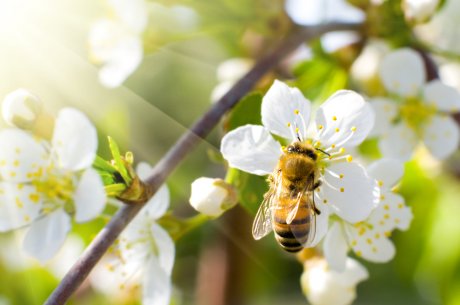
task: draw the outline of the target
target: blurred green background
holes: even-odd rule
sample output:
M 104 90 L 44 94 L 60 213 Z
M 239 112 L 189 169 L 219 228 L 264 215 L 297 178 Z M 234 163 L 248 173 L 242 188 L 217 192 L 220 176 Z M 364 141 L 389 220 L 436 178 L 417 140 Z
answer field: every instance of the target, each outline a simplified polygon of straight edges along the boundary
M 210 0 L 150 1 L 154 11 L 145 44 L 146 54 L 141 66 L 119 89 L 107 89 L 99 83 L 97 77 L 98 67 L 89 61 L 87 36 L 92 23 L 108 13 L 104 1 L 76 0 L 12 0 L 0 1 L 0 98 L 20 87 L 30 90 L 43 100 L 48 111 L 53 114 L 66 105 L 76 107 L 85 112 L 97 126 L 100 134 L 100 154 L 108 158 L 106 135 L 114 137 L 123 150 L 133 150 L 136 160 L 155 164 L 192 123 L 211 106 L 211 92 L 218 83 L 216 71 L 220 63 L 228 58 L 241 57 L 256 60 L 294 27 L 281 0 Z M 386 265 L 365 263 L 371 278 L 358 286 L 358 297 L 354 304 L 381 304 L 460 305 L 460 183 L 460 153 L 441 164 L 423 155 L 406 165 L 406 172 L 400 188 L 415 216 L 408 232 L 395 232 L 393 237 L 397 250 L 396 258 Z M 245 208 L 238 206 L 217 220 L 211 221 L 179 240 L 173 274 L 174 291 L 173 304 L 197 304 L 201 305 L 228 304 L 306 304 L 299 282 L 302 267 L 293 256 L 283 252 L 271 236 L 257 242 L 253 240 L 250 232 L 255 204 L 259 203 L 266 188 L 262 178 L 245 177 L 247 186 L 243 204 Z M 381 38 L 393 47 L 405 45 L 431 48 L 440 67 L 456 66 L 460 57 L 460 45 L 458 37 L 460 6 L 456 0 L 447 0 L 429 23 L 413 28 L 404 21 L 399 1 L 388 0 L 378 5 L 366 0 L 351 2 L 362 8 L 362 19 L 367 21 L 364 35 L 332 50 L 326 48 L 326 40 L 316 40 L 284 62 L 258 86 L 263 92 L 275 77 L 291 80 L 311 101 L 322 101 L 334 91 L 345 87 L 360 90 L 370 95 L 379 91 L 378 84 L 358 82 L 349 72 L 352 64 L 370 38 Z M 0 234 L 0 304 L 41 304 L 56 286 L 63 273 L 109 218 L 108 214 L 98 220 L 74 226 L 71 239 L 55 260 L 43 266 L 21 253 L 22 231 Z M 174 213 L 182 218 L 196 214 L 188 203 L 191 181 L 202 176 L 223 178 L 227 172 L 219 157 L 219 142 L 224 130 L 220 125 L 188 157 L 168 179 Z M 73 298 L 70 304 L 139 304 L 137 293 L 122 296 L 104 294 L 85 282 Z M 194 10 L 199 25 L 187 31 L 178 31 L 179 21 L 168 15 L 168 8 L 181 4 Z M 240 118 L 238 114 L 226 116 L 223 127 L 230 127 L 257 120 L 260 95 L 256 95 L 236 111 L 244 112 L 252 108 L 249 116 Z M 447 81 L 455 86 L 455 72 Z M 376 153 L 371 144 L 367 151 L 371 155 Z

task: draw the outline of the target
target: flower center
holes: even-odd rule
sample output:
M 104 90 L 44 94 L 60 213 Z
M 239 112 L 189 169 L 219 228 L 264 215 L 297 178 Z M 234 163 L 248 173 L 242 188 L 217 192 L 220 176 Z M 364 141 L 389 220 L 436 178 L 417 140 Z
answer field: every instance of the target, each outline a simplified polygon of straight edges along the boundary
M 407 98 L 404 104 L 399 107 L 399 116 L 394 120 L 396 121 L 403 120 L 407 125 L 413 129 L 418 133 L 422 133 L 422 127 L 428 123 L 433 116 L 437 113 L 437 109 L 435 105 L 428 104 L 421 100 L 417 98 Z
M 31 183 L 35 186 L 37 192 L 36 196 L 44 196 L 43 200 L 44 204 L 43 213 L 49 213 L 62 206 L 67 212 L 71 214 L 74 212 L 73 199 L 73 194 L 75 190 L 74 181 L 72 172 L 66 172 L 56 168 L 52 164 L 44 169 L 40 168 L 34 175 L 35 176 Z

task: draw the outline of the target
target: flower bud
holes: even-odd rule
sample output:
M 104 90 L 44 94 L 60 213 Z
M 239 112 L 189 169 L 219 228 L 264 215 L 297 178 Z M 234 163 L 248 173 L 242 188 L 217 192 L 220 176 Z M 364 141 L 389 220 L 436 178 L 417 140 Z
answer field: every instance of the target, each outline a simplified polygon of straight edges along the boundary
M 42 103 L 39 98 L 24 89 L 17 89 L 6 96 L 3 101 L 2 110 L 3 117 L 7 124 L 17 128 L 29 130 L 33 128 L 36 123 L 38 118 L 42 111 Z
M 202 177 L 194 181 L 191 186 L 191 192 L 190 203 L 194 209 L 203 214 L 213 217 L 218 217 L 225 211 L 233 207 L 237 201 L 236 193 L 232 186 L 221 179 L 217 179 Z
M 327 305 L 331 304 L 338 305 L 346 305 L 351 304 L 356 297 L 356 285 L 360 282 L 368 278 L 368 271 L 360 264 L 351 258 L 347 258 L 345 270 L 342 272 L 335 271 L 329 268 L 324 258 L 315 257 L 305 262 L 304 266 L 305 268 L 300 280 L 302 289 L 310 304 L 315 305 Z
M 411 22 L 418 23 L 422 23 L 428 21 L 432 16 L 435 12 L 439 4 L 440 0 L 405 0 L 402 2 L 402 6 L 406 19 Z

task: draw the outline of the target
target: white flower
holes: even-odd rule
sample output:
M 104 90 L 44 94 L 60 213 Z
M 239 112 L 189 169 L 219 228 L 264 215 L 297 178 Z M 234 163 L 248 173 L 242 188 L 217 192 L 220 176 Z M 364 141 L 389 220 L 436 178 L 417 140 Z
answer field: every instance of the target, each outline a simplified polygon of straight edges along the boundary
M 2 114 L 5 122 L 11 126 L 16 127 L 23 129 L 30 129 L 34 126 L 37 119 L 42 110 L 42 103 L 39 98 L 24 89 L 17 89 L 6 96 L 3 101 L 2 110 Z
M 403 0 L 401 4 L 402 5 L 403 11 L 407 20 L 412 21 L 417 23 L 421 23 L 426 21 L 430 19 L 435 12 L 439 4 L 440 0 Z
M 211 94 L 211 101 L 216 102 L 229 91 L 231 87 L 251 69 L 254 63 L 252 59 L 246 58 L 232 58 L 227 60 L 226 60 L 219 65 L 216 72 L 219 83 L 213 90 Z
M 345 270 L 342 272 L 338 272 L 329 268 L 325 259 L 319 258 L 314 258 L 304 263 L 304 271 L 301 276 L 301 287 L 309 302 L 313 305 L 347 305 L 352 303 L 356 297 L 356 285 L 360 282 L 368 278 L 368 273 L 364 266 L 355 260 L 347 257 Z
M 91 57 L 95 62 L 102 65 L 99 74 L 99 78 L 102 84 L 111 88 L 119 86 L 139 65 L 142 60 L 143 54 L 143 47 L 142 34 L 147 25 L 147 8 L 144 0 L 108 0 L 115 17 L 110 19 L 106 18 L 98 21 L 94 24 L 89 33 L 89 41 Z
M 262 121 L 265 126 L 246 125 L 233 130 L 224 136 L 221 143 L 221 151 L 230 166 L 257 175 L 267 175 L 273 172 L 283 151 L 281 145 L 271 136 L 269 132 L 284 138 L 294 140 L 298 137 L 303 141 L 312 141 L 312 145 L 318 149 L 318 161 L 316 162 L 322 184 L 315 192 L 315 198 L 316 206 L 322 213 L 316 217 L 316 237 L 312 245 L 317 243 L 326 233 L 329 214 L 334 213 L 349 222 L 355 223 L 366 219 L 377 203 L 378 191 L 374 180 L 369 177 L 362 166 L 352 161 L 351 155 L 345 155 L 345 149 L 360 144 L 365 138 L 373 126 L 374 115 L 370 106 L 365 102 L 361 96 L 351 91 L 338 91 L 332 96 L 318 109 L 314 126 L 316 134 L 312 140 L 307 138 L 307 125 L 310 120 L 310 104 L 297 88 L 291 88 L 279 81 L 275 81 L 262 100 Z
M 373 135 L 381 136 L 379 143 L 380 152 L 386 157 L 395 158 L 405 161 L 410 158 L 418 142 L 422 140 L 433 156 L 439 159 L 444 159 L 454 152 L 458 147 L 460 136 L 459 128 L 449 114 L 460 110 L 460 95 L 454 88 L 447 86 L 437 79 L 425 84 L 426 74 L 422 58 L 415 51 L 405 48 L 394 51 L 385 57 L 380 68 L 380 76 L 385 87 L 389 92 L 395 95 L 395 99 L 387 98 L 374 98 L 371 103 L 377 115 Z
M 236 195 L 231 185 L 229 185 L 221 179 L 216 179 L 204 177 L 200 177 L 191 184 L 191 192 L 190 203 L 194 209 L 203 214 L 213 217 L 218 217 L 225 211 L 233 207 L 236 203 Z
M 395 229 L 406 230 L 409 226 L 413 216 L 410 208 L 405 205 L 403 197 L 391 191 L 392 187 L 397 183 L 402 176 L 404 169 L 403 165 L 400 161 L 389 159 L 382 159 L 375 162 L 368 167 L 368 173 L 377 180 L 380 190 L 381 195 L 379 204 L 372 212 L 368 219 L 353 225 L 342 221 L 336 221 L 328 232 L 324 242 L 324 254 L 330 266 L 338 271 L 343 271 L 345 267 L 346 257 L 349 248 L 353 249 L 356 255 L 370 261 L 380 263 L 387 262 L 393 258 L 395 253 L 395 249 L 393 244 L 390 240 L 391 232 Z
M 101 213 L 105 206 L 105 193 L 102 180 L 97 172 L 91 166 L 96 156 L 97 142 L 97 136 L 95 128 L 84 114 L 77 110 L 69 108 L 65 108 L 60 111 L 56 120 L 54 132 L 51 145 L 44 141 L 40 141 L 24 131 L 16 129 L 7 129 L 0 132 L 0 174 L 3 179 L 0 183 L 0 231 L 6 231 L 29 225 L 24 241 L 24 250 L 43 262 L 51 258 L 62 245 L 71 227 L 71 215 L 78 222 L 84 222 L 92 219 Z
M 166 186 L 162 186 L 141 211 L 120 235 L 117 253 L 120 259 L 106 266 L 112 273 L 115 279 L 119 284 L 119 288 L 123 289 L 132 280 L 138 279 L 142 286 L 142 304 L 147 305 L 168 305 L 170 301 L 172 289 L 171 276 L 174 260 L 175 252 L 174 243 L 167 231 L 160 226 L 156 221 L 164 215 L 169 205 L 169 192 Z M 137 173 L 142 180 L 150 174 L 150 167 L 145 163 L 140 163 L 137 168 Z

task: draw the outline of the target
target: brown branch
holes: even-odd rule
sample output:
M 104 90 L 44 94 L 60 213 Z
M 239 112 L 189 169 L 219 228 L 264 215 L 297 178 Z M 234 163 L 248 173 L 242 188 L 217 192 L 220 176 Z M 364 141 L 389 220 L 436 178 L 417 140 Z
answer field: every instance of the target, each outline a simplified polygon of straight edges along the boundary
M 327 32 L 345 30 L 360 30 L 361 24 L 330 23 L 313 27 L 296 29 L 293 34 L 280 41 L 280 44 L 265 56 L 261 58 L 249 72 L 244 76 L 215 104 L 185 133 L 156 165 L 146 183 L 150 190 L 150 194 L 153 195 L 177 166 L 209 133 L 220 120 L 224 114 L 236 104 L 243 96 L 247 94 L 259 79 L 305 41 L 318 37 Z M 120 209 L 106 226 L 98 234 L 46 301 L 46 305 L 64 304 L 80 285 L 121 232 L 140 210 L 144 204 L 127 205 Z

